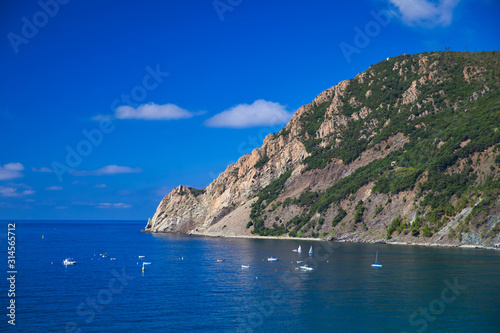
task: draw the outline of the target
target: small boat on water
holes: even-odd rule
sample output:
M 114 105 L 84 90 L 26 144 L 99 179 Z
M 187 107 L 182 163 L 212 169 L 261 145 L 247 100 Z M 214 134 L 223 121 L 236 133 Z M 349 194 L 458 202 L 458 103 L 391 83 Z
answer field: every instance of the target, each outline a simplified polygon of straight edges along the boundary
M 270 257 L 266 260 L 271 261 L 278 261 L 278 258 L 274 256 Z
M 244 269 L 248 269 L 252 266 L 248 265 L 241 265 L 241 268 Z
M 66 258 L 65 260 L 64 258 L 63 265 L 67 266 L 68 265 L 73 265 L 77 263 L 73 258 Z
M 379 264 L 377 263 L 378 257 L 378 249 L 376 253 L 376 258 L 375 263 L 371 264 L 371 266 L 376 268 L 380 268 L 384 265 L 381 264 Z
M 300 264 L 304 262 L 300 260 L 295 262 L 298 264 Z
M 146 257 L 144 256 L 138 256 L 139 259 L 144 258 Z
M 313 249 L 311 245 L 309 252 L 309 255 L 312 255 L 313 253 Z
M 217 262 L 223 262 L 225 260 L 223 259 L 217 259 Z
M 306 271 L 313 271 L 313 268 L 308 266 L 309 265 L 304 265 L 300 266 L 300 269 Z
M 151 265 L 151 262 L 143 262 L 143 266 L 146 265 Z
M 301 253 L 302 252 L 300 244 L 299 247 L 296 249 L 291 250 L 294 252 Z

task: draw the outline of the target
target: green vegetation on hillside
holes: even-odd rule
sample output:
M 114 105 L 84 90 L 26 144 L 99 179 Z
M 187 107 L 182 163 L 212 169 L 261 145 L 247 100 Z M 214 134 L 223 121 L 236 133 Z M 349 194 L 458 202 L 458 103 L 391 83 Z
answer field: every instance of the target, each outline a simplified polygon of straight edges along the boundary
M 205 189 L 198 189 L 190 187 L 188 187 L 188 188 L 191 193 L 192 194 L 196 197 L 200 195 L 205 193 Z
M 269 157 L 266 155 L 265 155 L 262 157 L 255 163 L 254 168 L 259 169 L 260 169 L 269 161 Z
M 341 207 L 339 207 L 337 214 L 333 220 L 332 223 L 332 227 L 336 227 L 344 218 L 346 215 L 347 217 L 347 212 Z
M 271 235 L 280 235 L 286 232 L 285 226 L 273 226 L 273 228 L 267 228 L 264 224 L 265 218 L 261 216 L 263 212 L 270 203 L 275 200 L 284 189 L 285 182 L 287 181 L 291 174 L 291 170 L 284 173 L 277 179 L 261 190 L 257 195 L 258 199 L 252 204 L 250 216 L 251 220 L 247 225 L 247 228 L 253 224 L 254 228 L 251 233 L 268 236 Z
M 468 228 L 479 228 L 484 222 L 489 210 L 497 207 L 500 194 L 500 86 L 500 52 L 493 51 L 480 53 L 434 52 L 415 56 L 405 55 L 395 57 L 372 66 L 364 73 L 363 82 L 352 79 L 340 99 L 343 105 L 339 116 L 347 116 L 347 126 L 339 126 L 337 132 L 320 139 L 316 132 L 324 121 L 329 102 L 314 105 L 298 119 L 302 130 L 298 139 L 303 142 L 310 156 L 304 159 L 305 171 L 324 168 L 335 159 L 340 159 L 346 165 L 356 160 L 364 152 L 370 149 L 372 155 L 378 154 L 377 158 L 341 179 L 323 192 L 305 192 L 295 198 L 288 198 L 283 203 L 284 208 L 294 205 L 301 208 L 301 213 L 280 225 L 266 227 L 265 209 L 284 191 L 284 185 L 290 174 L 290 170 L 257 194 L 258 199 L 252 207 L 253 232 L 262 235 L 288 233 L 292 236 L 301 236 L 307 232 L 316 233 L 318 226 L 314 215 L 318 213 L 323 217 L 334 206 L 351 197 L 363 186 L 373 182 L 373 192 L 393 196 L 406 191 L 416 191 L 419 211 L 411 225 L 400 216 L 394 219 L 387 230 L 387 239 L 396 233 L 409 233 L 415 237 L 429 237 L 438 231 L 454 216 L 467 207 L 474 207 L 466 221 L 462 221 L 453 232 L 457 237 Z M 487 174 L 477 168 L 479 155 L 489 149 L 494 161 Z M 364 215 L 366 208 L 360 203 L 354 207 L 354 223 L 359 223 L 370 217 Z M 404 136 L 406 143 L 392 148 L 387 141 L 399 134 Z M 331 224 L 335 228 L 348 213 L 340 207 Z M 373 218 L 383 210 L 383 206 L 376 206 Z M 410 102 L 403 104 L 403 95 Z M 288 135 L 283 129 L 279 134 Z

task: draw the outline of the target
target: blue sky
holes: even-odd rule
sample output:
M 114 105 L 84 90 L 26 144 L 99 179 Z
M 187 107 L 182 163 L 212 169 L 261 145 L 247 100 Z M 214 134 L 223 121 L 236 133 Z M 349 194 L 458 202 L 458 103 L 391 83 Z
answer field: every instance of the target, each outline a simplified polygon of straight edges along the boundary
M 0 219 L 146 219 L 152 216 L 162 197 L 179 184 L 202 188 L 240 156 L 260 146 L 265 135 L 279 130 L 300 106 L 309 102 L 322 91 L 388 57 L 408 53 L 449 49 L 460 51 L 499 50 L 500 6 L 499 1 L 441 0 L 291 1 L 235 0 L 151 1 L 96 1 L 42 0 L 38 1 L 3 1 L 0 7 L 0 72 Z

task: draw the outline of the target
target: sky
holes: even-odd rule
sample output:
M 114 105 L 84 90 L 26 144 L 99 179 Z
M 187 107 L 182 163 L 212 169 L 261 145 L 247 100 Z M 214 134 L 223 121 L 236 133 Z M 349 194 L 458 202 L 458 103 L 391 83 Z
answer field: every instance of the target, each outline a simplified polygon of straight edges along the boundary
M 0 3 L 0 219 L 41 219 L 146 220 L 153 215 L 161 199 L 180 184 L 202 189 L 240 157 L 261 145 L 265 135 L 279 131 L 301 105 L 309 103 L 324 90 L 365 70 L 371 65 L 392 56 L 438 50 L 473 51 L 500 50 L 500 0 L 367 0 L 363 1 L 293 0 L 183 0 L 115 1 L 43 0 L 39 1 L 7 0 Z

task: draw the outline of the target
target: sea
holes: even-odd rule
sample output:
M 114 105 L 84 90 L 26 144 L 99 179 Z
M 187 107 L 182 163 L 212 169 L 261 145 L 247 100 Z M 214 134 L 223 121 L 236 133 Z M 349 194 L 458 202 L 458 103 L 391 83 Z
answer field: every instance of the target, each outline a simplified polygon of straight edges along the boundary
M 147 221 L 2 221 L 0 233 L 1 258 L 4 276 L 0 285 L 1 332 L 345 332 L 485 332 L 500 333 L 500 251 L 479 249 L 410 246 L 402 245 L 342 243 L 324 241 L 226 238 L 140 233 Z M 63 265 L 64 258 L 73 258 L 77 263 L 73 265 Z M 381 268 L 372 267 L 377 254 Z M 307 265 L 314 270 L 299 269 L 300 265 Z M 278 261 L 267 261 L 270 256 L 278 257 Z M 293 252 L 300 245 L 303 253 Z

